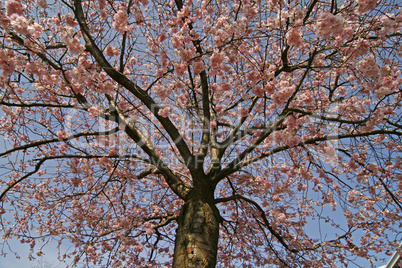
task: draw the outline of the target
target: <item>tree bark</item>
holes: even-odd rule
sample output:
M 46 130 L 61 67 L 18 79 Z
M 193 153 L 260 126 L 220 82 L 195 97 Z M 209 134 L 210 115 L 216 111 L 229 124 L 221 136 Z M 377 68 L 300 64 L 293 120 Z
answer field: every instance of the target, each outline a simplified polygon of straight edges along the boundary
M 185 202 L 178 220 L 178 227 L 176 235 L 173 263 L 174 268 L 212 268 L 216 267 L 219 233 L 220 216 L 218 210 L 213 202 L 213 199 L 207 201 L 199 195 L 193 195 Z

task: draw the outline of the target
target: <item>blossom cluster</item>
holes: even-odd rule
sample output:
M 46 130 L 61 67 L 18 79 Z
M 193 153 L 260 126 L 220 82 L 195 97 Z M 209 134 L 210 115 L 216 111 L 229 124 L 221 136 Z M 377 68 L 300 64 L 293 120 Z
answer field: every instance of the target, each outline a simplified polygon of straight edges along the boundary
M 280 81 L 277 86 L 277 88 L 278 88 L 276 92 L 272 94 L 272 98 L 275 104 L 280 105 L 284 103 L 293 93 L 294 92 L 296 87 L 295 85 L 291 85 L 290 82 L 285 80 L 286 81 Z
M 364 77 L 371 78 L 376 78 L 379 73 L 380 68 L 379 67 L 374 57 L 374 55 L 370 55 L 365 57 L 358 63 L 359 69 L 362 73 Z
M 356 0 L 357 6 L 356 13 L 359 14 L 363 14 L 373 9 L 377 6 L 377 0 Z
M 344 30 L 344 20 L 341 16 L 335 15 L 331 13 L 324 13 L 319 17 L 316 28 L 316 32 L 317 36 L 324 38 L 329 38 L 331 35 L 336 36 L 341 35 Z
M 10 0 L 5 3 L 5 17 L 1 13 L 0 16 L 2 23 L 6 29 L 11 26 L 13 30 L 20 34 L 25 35 L 30 35 L 36 38 L 39 38 L 43 30 L 43 27 L 35 21 L 31 21 L 26 17 L 25 10 L 22 4 L 19 0 Z

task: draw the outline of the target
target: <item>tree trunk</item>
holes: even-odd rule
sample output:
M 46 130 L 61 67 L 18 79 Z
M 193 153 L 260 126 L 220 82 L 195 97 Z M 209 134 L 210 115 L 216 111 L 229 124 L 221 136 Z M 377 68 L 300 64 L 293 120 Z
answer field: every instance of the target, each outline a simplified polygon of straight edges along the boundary
M 178 220 L 178 227 L 176 235 L 173 263 L 173 268 L 202 268 L 200 267 L 214 268 L 216 265 L 219 234 L 220 215 L 218 210 L 211 200 L 208 202 L 199 195 L 193 195 L 185 202 Z

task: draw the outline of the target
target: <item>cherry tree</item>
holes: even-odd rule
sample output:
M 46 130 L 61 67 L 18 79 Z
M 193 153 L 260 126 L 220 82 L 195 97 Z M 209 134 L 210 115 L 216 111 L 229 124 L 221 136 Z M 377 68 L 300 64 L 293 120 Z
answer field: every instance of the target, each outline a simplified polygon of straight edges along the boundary
M 78 0 L 6 0 L 1 3 L 0 93 L 2 149 L 0 153 L 1 175 L 1 232 L 3 240 L 16 239 L 31 246 L 31 259 L 46 252 L 45 244 L 54 243 L 60 248 L 60 259 L 78 266 L 145 267 L 345 267 L 357 258 L 368 259 L 373 266 L 379 252 L 391 253 L 398 247 L 401 238 L 402 182 L 402 127 L 401 92 L 402 13 L 397 1 L 365 0 L 345 1 L 177 0 L 82 1 Z

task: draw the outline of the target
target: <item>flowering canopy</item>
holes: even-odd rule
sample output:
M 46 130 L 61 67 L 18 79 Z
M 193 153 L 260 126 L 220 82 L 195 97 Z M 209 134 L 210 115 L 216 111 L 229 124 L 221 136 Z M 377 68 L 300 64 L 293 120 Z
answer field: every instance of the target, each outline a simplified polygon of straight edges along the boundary
M 4 137 L 1 164 L 5 174 L 0 178 L 1 196 L 1 231 L 4 239 L 16 237 L 23 243 L 31 243 L 32 253 L 43 254 L 41 245 L 51 241 L 70 241 L 75 247 L 59 255 L 65 261 L 135 267 L 171 265 L 176 228 L 181 209 L 197 189 L 211 197 L 220 214 L 217 265 L 221 267 L 338 267 L 358 257 L 369 259 L 373 254 L 397 248 L 401 233 L 402 185 L 401 41 L 402 13 L 396 1 L 295 1 L 227 0 L 212 1 L 178 0 L 172 1 L 156 0 L 104 1 L 58 0 L 54 1 L 6 0 L 1 3 L 0 20 L 0 103 L 1 107 L 0 132 Z

